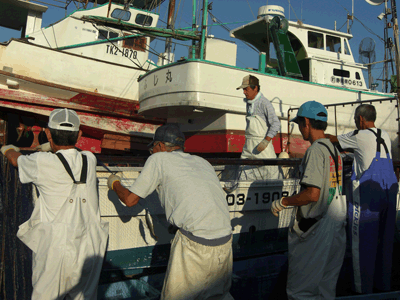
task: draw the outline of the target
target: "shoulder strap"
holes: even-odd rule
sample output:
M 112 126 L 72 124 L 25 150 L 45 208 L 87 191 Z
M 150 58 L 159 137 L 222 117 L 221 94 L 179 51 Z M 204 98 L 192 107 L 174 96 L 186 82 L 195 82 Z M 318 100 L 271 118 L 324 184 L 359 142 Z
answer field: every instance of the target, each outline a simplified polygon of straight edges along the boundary
M 375 152 L 380 152 L 380 146 L 383 145 L 386 152 L 386 156 L 387 154 L 388 158 L 390 158 L 388 149 L 386 144 L 384 140 L 381 136 L 381 129 L 377 128 L 377 133 L 371 129 L 369 128 L 366 129 L 368 130 L 374 134 L 377 138 L 376 140 L 377 142 L 377 151 Z
M 86 184 L 87 178 L 87 171 L 88 167 L 87 156 L 82 154 L 81 153 L 82 157 L 82 166 L 80 182 L 78 183 L 82 183 Z
M 67 172 L 70 176 L 75 184 L 86 184 L 87 176 L 87 158 L 85 155 L 81 154 L 82 156 L 82 168 L 80 181 L 76 181 L 74 177 L 71 169 L 68 163 L 64 157 L 61 153 L 57 152 L 56 154 L 58 158 L 59 158 Z
M 333 153 L 330 148 L 326 144 L 319 141 L 318 142 L 318 143 L 326 147 L 328 150 L 330 154 L 334 161 L 335 165 L 336 176 L 337 184 L 338 189 L 340 184 L 339 181 L 338 162 L 338 156 Z M 336 153 L 336 148 L 333 146 L 335 150 Z

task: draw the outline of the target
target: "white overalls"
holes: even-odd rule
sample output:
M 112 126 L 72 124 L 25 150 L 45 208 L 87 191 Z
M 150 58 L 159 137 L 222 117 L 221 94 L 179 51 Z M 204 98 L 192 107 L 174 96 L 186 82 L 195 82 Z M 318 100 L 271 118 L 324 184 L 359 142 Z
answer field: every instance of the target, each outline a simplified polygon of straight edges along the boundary
M 328 199 L 321 199 L 318 201 L 328 201 L 328 207 L 326 212 L 309 228 L 305 232 L 300 229 L 298 216 L 294 220 L 294 224 L 289 228 L 288 239 L 288 243 L 289 253 L 288 257 L 289 263 L 287 290 L 288 299 L 293 300 L 308 300 L 335 299 L 337 279 L 342 265 L 346 247 L 346 234 L 345 230 L 346 220 L 346 196 L 342 195 L 338 188 L 339 184 L 337 183 L 334 195 L 330 203 Z
M 265 122 L 260 116 L 256 115 L 248 115 L 246 118 L 246 128 L 245 135 L 246 139 L 241 156 L 242 159 L 259 159 L 276 158 L 275 150 L 271 141 L 266 149 L 260 153 L 257 149 L 257 147 L 264 138 L 268 130 L 267 124 Z M 247 166 L 242 166 L 242 173 L 239 179 L 244 180 L 278 179 L 280 175 L 278 166 L 265 166 L 261 167 Z
M 47 208 L 42 197 L 38 197 L 31 218 L 20 226 L 17 235 L 33 252 L 32 281 L 33 288 L 32 299 L 49 300 L 63 299 L 67 295 L 72 299 L 78 300 L 97 299 L 97 287 L 107 242 L 108 232 L 108 222 L 101 221 L 98 206 L 98 198 L 92 199 L 87 189 L 85 176 L 81 176 L 81 182 L 74 181 L 70 194 L 64 199 L 59 200 L 65 202 L 52 221 L 45 218 Z M 82 175 L 87 171 L 82 167 Z

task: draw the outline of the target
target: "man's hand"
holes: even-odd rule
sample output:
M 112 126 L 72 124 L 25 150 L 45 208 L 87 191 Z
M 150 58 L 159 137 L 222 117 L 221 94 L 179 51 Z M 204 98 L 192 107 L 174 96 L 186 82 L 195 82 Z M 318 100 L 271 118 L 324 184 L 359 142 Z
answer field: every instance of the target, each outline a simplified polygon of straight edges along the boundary
M 288 207 L 282 204 L 282 200 L 284 197 L 281 198 L 281 199 L 273 201 L 271 207 L 271 211 L 277 218 L 279 213 L 279 212 Z
M 263 139 L 262 142 L 260 142 L 256 149 L 257 149 L 257 151 L 261 153 L 263 151 L 266 149 L 270 142 L 271 141 L 269 141 L 265 139 Z
M 35 150 L 38 150 L 44 152 L 48 152 L 52 151 L 52 149 L 50 143 L 51 142 L 48 142 L 37 146 L 36 148 L 35 146 Z
M 12 149 L 13 150 L 17 152 L 20 152 L 20 149 L 19 148 L 15 146 L 10 144 L 11 145 L 5 145 L 1 147 L 0 151 L 1 151 L 3 155 L 5 155 L 7 151 Z
M 121 181 L 121 178 L 118 176 L 114 174 L 111 174 L 108 179 L 107 184 L 109 189 L 112 190 L 113 190 L 113 186 L 114 182 L 119 181 Z

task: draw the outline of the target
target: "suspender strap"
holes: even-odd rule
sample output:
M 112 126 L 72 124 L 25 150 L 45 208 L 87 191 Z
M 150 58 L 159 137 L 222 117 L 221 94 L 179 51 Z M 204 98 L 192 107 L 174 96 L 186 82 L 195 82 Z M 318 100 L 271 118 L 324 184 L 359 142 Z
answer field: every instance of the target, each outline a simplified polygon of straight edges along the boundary
M 390 158 L 388 149 L 386 144 L 384 140 L 381 136 L 381 129 L 378 128 L 377 130 L 377 134 L 376 132 L 369 128 L 366 128 L 371 132 L 377 137 L 376 142 L 377 140 L 377 151 L 375 152 L 380 152 L 380 146 L 383 145 L 386 152 L 386 156 L 387 155 L 389 159 Z
M 318 143 L 326 147 L 328 150 L 330 154 L 333 159 L 335 164 L 336 176 L 337 183 L 338 185 L 337 184 L 338 188 L 340 184 L 339 185 L 339 180 L 338 163 L 338 156 L 334 154 L 333 153 L 330 148 L 326 144 L 319 141 Z M 335 151 L 336 153 L 336 149 L 334 146 Z
M 87 169 L 88 167 L 87 156 L 82 154 L 81 153 L 82 157 L 82 167 L 81 174 L 80 183 L 86 184 L 87 178 Z
M 87 159 L 86 155 L 81 154 L 82 156 L 82 168 L 80 181 L 76 181 L 74 177 L 71 169 L 68 163 L 64 157 L 61 153 L 57 152 L 56 154 L 58 158 L 59 158 L 67 172 L 70 176 L 75 184 L 86 184 L 87 176 Z

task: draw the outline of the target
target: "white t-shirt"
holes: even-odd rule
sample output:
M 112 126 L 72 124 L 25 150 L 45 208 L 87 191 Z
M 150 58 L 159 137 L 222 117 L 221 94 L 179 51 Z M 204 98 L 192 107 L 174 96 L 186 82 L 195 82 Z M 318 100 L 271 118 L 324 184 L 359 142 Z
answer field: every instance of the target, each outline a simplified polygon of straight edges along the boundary
M 43 201 L 38 201 L 42 204 L 39 208 L 42 222 L 51 222 L 57 214 L 69 195 L 73 186 L 73 182 L 60 160 L 54 153 L 48 152 L 38 152 L 30 155 L 21 155 L 18 159 L 19 178 L 22 183 L 34 183 L 40 193 L 39 198 Z M 88 202 L 93 208 L 95 212 L 99 212 L 99 205 L 96 181 L 96 158 L 91 152 L 83 151 L 82 153 L 87 156 L 88 164 L 87 182 Z M 80 180 L 82 165 L 82 160 L 81 153 L 74 149 L 58 150 L 64 156 L 70 167 L 76 181 Z
M 188 154 L 181 151 L 175 151 L 171 152 L 159 152 L 152 155 L 148 158 L 140 175 L 135 182 L 129 189 L 132 192 L 142 198 L 146 197 L 156 189 L 158 193 L 161 204 L 165 210 L 167 220 L 172 224 L 189 232 L 198 237 L 209 239 L 214 239 L 226 236 L 232 233 L 229 211 L 225 196 L 215 172 L 214 168 L 205 160 L 197 156 Z
M 344 149 L 353 149 L 355 158 L 353 163 L 355 174 L 357 179 L 361 178 L 362 174 L 369 168 L 374 157 L 376 156 L 377 148 L 376 136 L 371 132 L 367 129 L 363 130 L 357 130 L 341 135 L 337 137 L 341 147 Z M 389 152 L 391 151 L 391 141 L 389 136 L 387 132 L 381 129 L 381 136 L 385 142 Z M 383 145 L 381 145 L 380 150 L 381 157 L 386 158 L 386 153 L 385 149 Z M 377 133 L 377 128 L 370 128 L 375 132 Z

